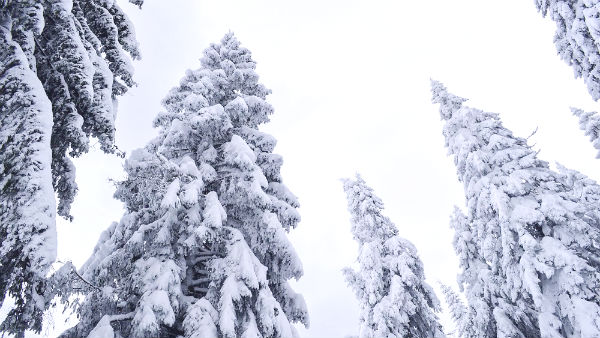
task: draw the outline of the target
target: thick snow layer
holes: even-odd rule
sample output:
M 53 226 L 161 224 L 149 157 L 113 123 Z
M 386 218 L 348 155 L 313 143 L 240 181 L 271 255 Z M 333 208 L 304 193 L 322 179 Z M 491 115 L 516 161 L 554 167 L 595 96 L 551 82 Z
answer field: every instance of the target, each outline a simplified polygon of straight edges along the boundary
M 1 225 L 6 231 L 0 247 L 0 256 L 7 257 L 7 253 L 17 245 L 23 246 L 22 256 L 15 259 L 29 260 L 28 270 L 39 277 L 45 276 L 48 268 L 54 261 L 56 257 L 55 199 L 52 185 L 50 140 L 53 123 L 52 107 L 39 80 L 29 67 L 25 54 L 17 44 L 11 40 L 9 31 L 0 26 L 3 54 L 7 55 L 0 64 L 3 74 L 0 83 L 3 104 L 0 110 L 3 115 L 3 126 L 0 132 L 0 141 L 3 145 L 3 156 L 16 155 L 12 158 L 3 158 L 0 179 L 3 185 L 10 183 L 17 190 L 13 193 L 0 197 L 4 206 L 9 206 L 2 215 Z M 11 88 L 22 88 L 24 90 L 10 93 Z M 4 278 L 9 277 L 12 271 L 4 271 Z M 3 262 L 2 265 L 9 266 L 14 263 Z M 26 149 L 21 148 L 28 144 Z
M 226 156 L 226 161 L 234 165 L 238 166 L 242 168 L 252 168 L 256 160 L 256 156 L 254 152 L 248 145 L 241 137 L 237 135 L 233 135 L 230 142 L 229 142 L 224 145 L 224 149 Z
M 223 223 L 227 218 L 227 214 L 225 210 L 221 204 L 215 191 L 210 191 L 205 197 L 205 207 L 203 213 L 204 225 L 208 227 L 222 227 Z
M 180 182 L 179 178 L 175 178 L 169 185 L 165 194 L 161 202 L 161 207 L 167 209 L 171 208 L 175 208 L 179 205 L 180 201 L 178 196 L 180 188 Z
M 102 317 L 102 318 L 98 323 L 94 329 L 89 333 L 88 338 L 113 338 L 115 337 L 113 328 L 112 327 L 110 322 L 110 318 L 109 314 Z

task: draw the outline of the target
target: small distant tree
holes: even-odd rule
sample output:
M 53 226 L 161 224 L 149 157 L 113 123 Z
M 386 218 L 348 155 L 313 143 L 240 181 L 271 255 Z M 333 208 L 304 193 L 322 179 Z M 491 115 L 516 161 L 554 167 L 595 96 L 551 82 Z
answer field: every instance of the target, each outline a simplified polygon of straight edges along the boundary
M 344 188 L 348 201 L 348 209 L 351 215 L 352 233 L 359 244 L 358 271 L 347 268 L 343 270 L 347 281 L 356 294 L 361 308 L 359 337 L 443 337 L 444 333 L 435 313 L 441 310 L 439 302 L 432 289 L 425 281 L 423 266 L 412 243 L 398 236 L 398 231 L 393 223 L 383 214 L 383 203 L 358 174 L 355 180 L 348 179 L 344 180 Z

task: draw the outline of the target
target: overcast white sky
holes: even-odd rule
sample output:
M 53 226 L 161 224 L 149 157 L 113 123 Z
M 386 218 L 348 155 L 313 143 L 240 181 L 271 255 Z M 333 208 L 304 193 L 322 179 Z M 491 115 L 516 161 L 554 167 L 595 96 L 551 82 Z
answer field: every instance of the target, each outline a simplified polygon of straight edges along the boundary
M 340 179 L 360 172 L 386 204 L 386 213 L 396 224 L 402 236 L 412 241 L 419 251 L 429 282 L 435 286 L 437 280 L 456 286 L 457 260 L 451 246 L 452 234 L 447 224 L 453 205 L 464 206 L 464 197 L 451 158 L 446 156 L 437 107 L 430 103 L 429 77 L 444 82 L 453 93 L 470 99 L 469 105 L 500 114 L 506 126 L 523 138 L 539 127 L 532 140 L 543 159 L 577 169 L 596 179 L 600 178 L 600 162 L 569 111 L 569 105 L 597 111 L 599 105 L 591 100 L 582 81 L 574 79 L 572 71 L 556 54 L 553 43 L 554 23 L 538 14 L 533 0 L 480 1 L 476 0 L 381 1 L 321 0 L 288 1 L 246 0 L 148 0 L 141 11 L 123 0 L 119 1 L 134 23 L 144 59 L 135 63 L 138 86 L 121 99 L 117 127 L 117 145 L 126 152 L 145 145 L 155 134 L 150 122 L 161 109 L 160 102 L 167 91 L 179 82 L 186 69 L 198 69 L 202 51 L 231 29 L 253 54 L 262 82 L 274 92 L 268 99 L 276 109 L 271 122 L 262 128 L 279 139 L 276 151 L 284 157 L 283 181 L 300 198 L 302 221 L 290 236 L 304 265 L 305 275 L 295 286 L 308 302 L 311 328 L 298 330 L 304 337 L 340 337 L 358 332 L 358 308 L 352 292 L 346 287 L 340 269 L 354 263 L 358 249 L 350 234 L 349 217 Z M 101 231 L 124 214 L 121 203 L 111 198 L 114 190 L 109 180 L 123 178 L 122 160 L 96 151 L 76 161 L 80 192 L 73 206 L 74 222 L 59 221 L 59 258 L 81 265 L 90 255 Z

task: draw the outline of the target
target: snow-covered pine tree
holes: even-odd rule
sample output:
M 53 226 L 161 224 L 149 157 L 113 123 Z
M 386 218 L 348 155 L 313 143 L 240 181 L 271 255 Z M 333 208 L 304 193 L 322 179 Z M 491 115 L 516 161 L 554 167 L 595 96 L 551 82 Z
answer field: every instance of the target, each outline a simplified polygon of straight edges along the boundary
M 535 4 L 539 12 L 544 16 L 549 15 L 556 24 L 556 29 L 554 40 L 558 55 L 573 68 L 575 77 L 582 77 L 592 98 L 597 101 L 600 97 L 600 2 L 596 0 L 535 0 Z
M 455 334 L 454 336 L 463 338 L 466 337 L 477 337 L 473 329 L 473 318 L 469 315 L 471 314 L 458 295 L 452 288 L 442 283 L 440 286 L 452 318 L 456 326 Z
M 572 112 L 577 118 L 578 116 L 580 129 L 584 131 L 586 136 L 589 136 L 590 140 L 595 148 L 599 151 L 596 158 L 600 158 L 600 121 L 600 117 L 597 112 L 584 112 L 583 110 L 575 108 L 571 108 Z
M 502 125 L 497 114 L 489 113 L 462 105 L 465 100 L 449 93 L 441 83 L 432 81 L 433 103 L 440 103 L 440 112 L 445 124 L 443 131 L 449 152 L 454 158 L 459 179 L 464 185 L 468 212 L 453 223 L 458 232 L 455 243 L 463 271 L 458 280 L 465 289 L 469 306 L 474 312 L 474 318 L 482 318 L 490 330 L 476 332 L 477 336 L 546 337 L 588 336 L 600 337 L 600 273 L 598 209 L 592 210 L 581 202 L 581 197 L 574 193 L 574 184 L 567 184 L 565 176 L 550 170 L 547 163 L 538 159 L 537 154 L 524 139 L 516 137 Z M 483 300 L 485 306 L 474 306 L 474 302 Z
M 118 184 L 116 196 L 126 204 L 127 214 L 103 233 L 93 254 L 80 272 L 93 286 L 79 310 L 80 323 L 65 333 L 64 337 L 150 337 L 291 337 L 296 335 L 292 322 L 309 323 L 303 297 L 292 290 L 288 283 L 289 278 L 299 278 L 303 272 L 301 263 L 286 235 L 300 221 L 297 198 L 283 185 L 280 173 L 282 157 L 273 153 L 276 141 L 273 137 L 258 130 L 259 125 L 268 121 L 274 109 L 264 99 L 271 92 L 259 83 L 250 51 L 242 47 L 233 34 L 228 32 L 219 44 L 213 44 L 205 51 L 200 69 L 187 72 L 180 84 L 169 93 L 163 102 L 166 110 L 154 120 L 161 133 L 143 149 L 134 151 L 126 162 L 127 178 Z
M 432 289 L 425 281 L 423 265 L 413 244 L 399 236 L 395 226 L 383 213 L 383 203 L 358 174 L 355 180 L 344 179 L 344 188 L 348 201 L 348 209 L 351 215 L 352 232 L 359 245 L 358 272 L 349 268 L 343 269 L 347 282 L 355 292 L 361 306 L 360 327 L 359 337 L 443 337 L 444 333 L 435 313 L 441 310 L 439 302 Z
M 88 137 L 97 137 L 104 151 L 113 152 L 115 99 L 133 85 L 132 70 L 127 52 L 135 59 L 139 54 L 132 26 L 115 1 L 99 0 L 0 0 L 0 109 L 2 122 L 0 126 L 0 262 L 0 307 L 7 296 L 15 298 L 16 306 L 1 326 L 0 330 L 22 335 L 24 328 L 39 330 L 44 303 L 38 296 L 43 290 L 43 279 L 56 254 L 55 225 L 56 204 L 54 194 L 59 195 L 58 214 L 70 218 L 70 206 L 76 192 L 75 169 L 68 156 L 77 156 L 88 151 Z M 132 2 L 141 5 L 141 0 Z

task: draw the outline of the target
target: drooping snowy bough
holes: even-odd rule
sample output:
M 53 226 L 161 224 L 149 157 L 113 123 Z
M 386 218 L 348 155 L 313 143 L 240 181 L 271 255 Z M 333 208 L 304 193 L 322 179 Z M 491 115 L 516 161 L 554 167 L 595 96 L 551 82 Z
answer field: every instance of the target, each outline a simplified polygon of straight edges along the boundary
M 445 125 L 443 131 L 449 152 L 454 158 L 459 179 L 464 184 L 467 206 L 466 215 L 457 209 L 451 222 L 455 230 L 454 246 L 459 258 L 462 271 L 458 278 L 460 286 L 465 290 L 474 337 L 600 337 L 600 231 L 600 204 L 593 202 L 598 200 L 596 184 L 579 173 L 563 169 L 558 173 L 550 169 L 547 163 L 538 159 L 537 154 L 524 139 L 516 137 L 503 126 L 497 114 L 489 113 L 462 105 L 466 100 L 449 93 L 441 83 L 432 81 L 433 102 L 440 104 L 440 113 Z
M 119 223 L 115 223 L 103 233 L 92 256 L 81 269 L 84 279 L 94 285 L 79 311 L 80 323 L 65 333 L 65 337 L 101 336 L 106 337 L 296 337 L 294 322 L 309 323 L 304 299 L 290 288 L 288 280 L 302 276 L 304 268 L 285 234 L 299 223 L 298 201 L 282 182 L 280 171 L 282 157 L 273 153 L 276 142 L 273 137 L 258 130 L 259 125 L 268 121 L 274 109 L 264 99 L 271 92 L 259 83 L 250 51 L 242 47 L 231 32 L 217 44 L 213 44 L 205 51 L 200 70 L 189 71 L 178 86 L 170 92 L 164 101 L 165 110 L 154 120 L 161 134 L 144 148 L 134 151 L 126 162 L 127 179 L 119 183 L 116 196 L 126 204 L 127 212 Z
M 358 272 L 346 267 L 344 271 L 347 281 L 357 295 L 361 308 L 359 336 L 367 338 L 382 337 L 443 337 L 444 333 L 435 313 L 441 310 L 439 302 L 432 289 L 425 281 L 423 266 L 412 243 L 398 236 L 398 231 L 393 223 L 383 214 L 383 203 L 358 174 L 355 180 L 348 179 L 344 180 L 344 188 L 348 201 L 348 209 L 351 215 L 352 234 L 359 243 Z
M 99 139 L 103 151 L 114 152 L 115 99 L 133 85 L 130 57 L 140 58 L 132 25 L 114 0 L 6 0 L 0 2 L 0 288 L 0 306 L 7 296 L 14 298 L 17 304 L 0 327 L 0 331 L 22 335 L 25 329 L 37 331 L 41 330 L 41 315 L 45 306 L 42 294 L 46 292 L 43 280 L 56 254 L 56 238 L 55 219 L 56 209 L 55 192 L 59 199 L 58 214 L 70 219 L 70 206 L 76 193 L 75 169 L 69 157 L 78 156 L 87 151 L 90 136 Z M 141 6 L 141 0 L 131 1 Z
M 573 68 L 575 77 L 583 79 L 592 98 L 597 101 L 600 97 L 600 2 L 596 0 L 535 0 L 535 4 L 538 10 L 544 16 L 548 15 L 556 24 L 556 29 L 554 40 L 558 55 L 569 65 Z
M 43 281 L 48 268 L 56 258 L 55 204 L 50 167 L 51 158 L 50 145 L 52 122 L 51 104 L 44 94 L 43 88 L 29 67 L 26 59 L 19 46 L 10 39 L 10 33 L 5 27 L 0 25 L 0 188 L 0 306 L 7 296 L 15 297 L 17 305 L 0 327 L 0 331 L 21 334 L 27 329 L 40 330 L 44 303 L 38 301 L 43 293 Z

